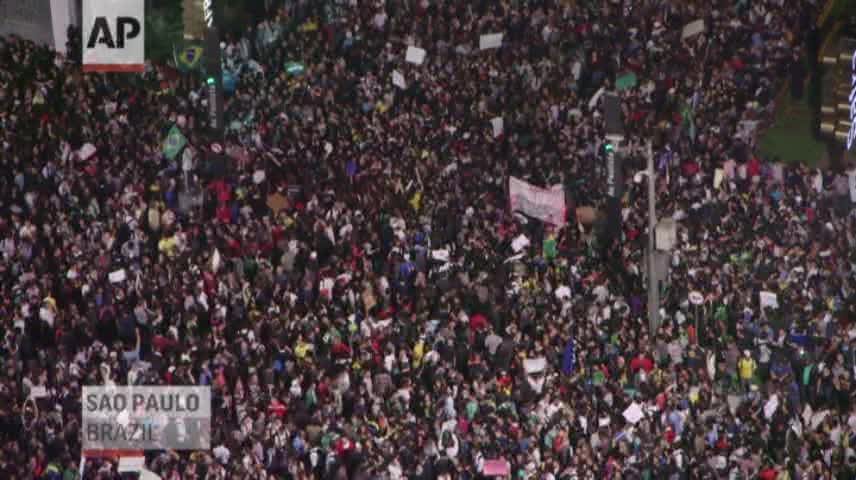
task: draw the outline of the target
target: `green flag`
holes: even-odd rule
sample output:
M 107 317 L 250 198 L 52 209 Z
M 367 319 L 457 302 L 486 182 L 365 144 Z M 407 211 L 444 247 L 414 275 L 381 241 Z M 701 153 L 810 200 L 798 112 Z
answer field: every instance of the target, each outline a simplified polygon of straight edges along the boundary
M 169 132 L 163 146 L 163 153 L 169 160 L 173 160 L 184 147 L 187 143 L 187 139 L 178 128 L 178 127 L 174 125 Z
M 637 83 L 637 78 L 635 73 L 631 72 L 627 72 L 619 76 L 616 80 L 616 89 L 620 91 L 630 89 L 636 87 Z
M 301 75 L 305 70 L 304 65 L 300 63 L 291 61 L 285 64 L 285 71 L 291 75 Z
M 803 385 L 806 386 L 810 383 L 812 369 L 813 369 L 814 365 L 809 365 L 804 368 L 803 373 Z
M 197 42 L 190 42 L 186 41 L 182 43 L 174 45 L 174 62 L 179 70 L 185 72 L 200 69 L 204 55 L 204 48 L 202 44 Z
M 554 259 L 557 255 L 557 242 L 555 237 L 551 235 L 543 241 L 543 255 L 546 260 L 550 260 Z

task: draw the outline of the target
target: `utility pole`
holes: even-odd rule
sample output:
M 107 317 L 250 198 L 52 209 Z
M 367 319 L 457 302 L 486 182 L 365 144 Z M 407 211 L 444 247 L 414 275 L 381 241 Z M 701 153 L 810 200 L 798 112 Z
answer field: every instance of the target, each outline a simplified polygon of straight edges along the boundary
M 647 147 L 647 169 L 648 191 L 648 253 L 647 257 L 648 261 L 648 310 L 650 334 L 651 334 L 653 343 L 659 324 L 659 289 L 656 264 L 656 242 L 655 235 L 657 223 L 656 214 L 656 201 L 655 197 L 656 181 L 654 166 L 653 150 L 651 141 L 649 139 Z
M 209 126 L 216 142 L 222 143 L 224 139 L 224 105 L 222 77 L 220 38 L 218 24 L 219 17 L 216 13 L 216 8 L 213 0 L 204 0 L 202 13 L 206 28 L 206 42 L 205 51 L 207 76 L 206 81 L 206 86 L 208 94 Z

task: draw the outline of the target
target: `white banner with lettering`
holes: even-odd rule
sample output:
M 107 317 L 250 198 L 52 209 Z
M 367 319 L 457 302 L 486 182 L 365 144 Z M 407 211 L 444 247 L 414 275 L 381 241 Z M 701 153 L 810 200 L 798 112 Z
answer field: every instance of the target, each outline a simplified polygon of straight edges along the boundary
M 558 189 L 548 189 L 537 187 L 515 177 L 510 177 L 509 183 L 510 207 L 512 211 L 517 211 L 551 224 L 560 225 L 564 224 L 566 207 L 564 190 Z

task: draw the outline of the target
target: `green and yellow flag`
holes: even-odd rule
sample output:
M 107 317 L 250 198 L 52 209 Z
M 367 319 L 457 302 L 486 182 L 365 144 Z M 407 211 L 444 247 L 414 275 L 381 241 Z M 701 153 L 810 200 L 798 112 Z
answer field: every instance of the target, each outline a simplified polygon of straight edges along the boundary
M 164 155 L 170 160 L 173 160 L 184 147 L 187 143 L 187 139 L 178 128 L 178 127 L 174 125 L 169 132 L 165 141 L 164 141 L 162 150 Z
M 200 69 L 204 55 L 204 48 L 202 44 L 198 42 L 189 41 L 185 41 L 181 43 L 174 45 L 174 60 L 177 68 L 182 71 L 185 72 Z

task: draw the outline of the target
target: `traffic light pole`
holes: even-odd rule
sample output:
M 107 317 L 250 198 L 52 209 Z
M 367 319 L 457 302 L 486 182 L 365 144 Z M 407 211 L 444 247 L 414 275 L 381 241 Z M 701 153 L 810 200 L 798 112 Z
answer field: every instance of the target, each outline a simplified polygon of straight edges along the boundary
M 649 139 L 647 147 L 647 169 L 648 191 L 648 278 L 648 307 L 649 325 L 652 343 L 655 341 L 656 333 L 659 326 L 659 292 L 657 279 L 656 258 L 656 244 L 655 235 L 657 222 L 656 215 L 656 201 L 655 196 L 656 182 L 652 145 Z
M 219 32 L 217 24 L 218 16 L 215 12 L 214 3 L 210 0 L 206 0 L 204 15 L 207 28 L 206 33 L 206 68 L 207 74 L 206 85 L 208 96 L 208 124 L 211 130 L 214 142 L 223 143 L 225 127 L 224 122 L 224 99 L 222 79 L 222 57 Z

